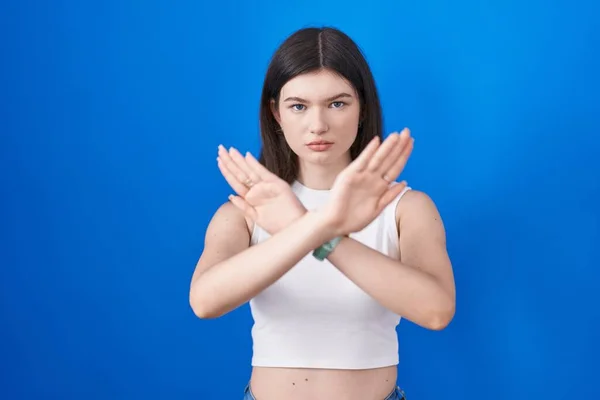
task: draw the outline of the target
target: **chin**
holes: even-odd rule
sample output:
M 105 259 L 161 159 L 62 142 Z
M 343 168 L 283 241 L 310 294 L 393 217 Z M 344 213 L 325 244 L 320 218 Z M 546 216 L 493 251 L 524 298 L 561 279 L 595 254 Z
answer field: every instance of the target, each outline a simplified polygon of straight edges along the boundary
M 304 154 L 303 160 L 314 164 L 323 165 L 334 164 L 339 162 L 347 156 L 336 152 L 329 151 L 319 152 L 314 152 L 310 151 Z

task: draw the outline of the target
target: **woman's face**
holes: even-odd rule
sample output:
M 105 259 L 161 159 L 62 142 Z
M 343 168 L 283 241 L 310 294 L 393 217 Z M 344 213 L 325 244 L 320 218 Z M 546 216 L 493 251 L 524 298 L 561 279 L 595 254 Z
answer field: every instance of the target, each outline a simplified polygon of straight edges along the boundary
M 274 115 L 281 127 L 288 144 L 301 161 L 310 163 L 321 164 L 340 162 L 340 158 L 346 158 L 350 162 L 350 148 L 356 139 L 360 114 L 360 103 L 354 89 L 350 83 L 341 77 L 327 70 L 321 70 L 317 72 L 300 75 L 290 80 L 282 87 L 278 109 L 272 109 Z

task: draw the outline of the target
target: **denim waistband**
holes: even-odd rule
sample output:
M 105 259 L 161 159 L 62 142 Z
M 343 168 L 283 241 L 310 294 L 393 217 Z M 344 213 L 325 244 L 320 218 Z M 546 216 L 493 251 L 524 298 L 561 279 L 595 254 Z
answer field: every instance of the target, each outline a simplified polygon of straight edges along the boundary
M 396 386 L 396 388 L 387 396 L 382 400 L 406 400 L 406 396 L 403 390 L 398 386 Z M 257 400 L 253 394 L 250 386 L 250 382 L 246 386 L 244 393 L 244 400 Z

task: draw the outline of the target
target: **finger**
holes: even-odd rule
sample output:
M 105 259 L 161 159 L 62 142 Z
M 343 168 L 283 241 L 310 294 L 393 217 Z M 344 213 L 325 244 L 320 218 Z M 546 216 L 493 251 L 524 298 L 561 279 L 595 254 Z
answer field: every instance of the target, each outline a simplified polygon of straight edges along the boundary
M 243 183 L 247 181 L 249 177 L 245 172 L 241 170 L 233 160 L 231 156 L 227 150 L 221 145 L 219 145 L 219 157 L 221 161 L 233 176 L 239 183 Z
M 245 196 L 248 191 L 248 187 L 241 183 L 235 176 L 227 167 L 219 156 L 217 159 L 218 166 L 222 174 L 227 182 L 230 186 L 237 194 L 241 196 Z
M 260 178 L 249 165 L 246 160 L 241 154 L 238 150 L 232 147 L 229 151 L 229 153 L 234 163 L 239 167 L 254 184 L 258 183 L 261 179 Z
M 381 198 L 378 205 L 379 212 L 382 212 L 384 208 L 388 206 L 407 186 L 407 181 L 402 181 L 402 182 L 392 185 L 387 191 Z
M 399 139 L 399 135 L 396 133 L 392 133 L 387 137 L 369 161 L 366 167 L 366 171 L 377 171 L 380 167 L 383 162 L 390 154 L 394 149 Z
M 259 162 L 250 152 L 247 152 L 245 158 L 247 163 L 254 173 L 258 175 L 261 179 L 266 181 L 271 179 L 276 176 Z
M 381 163 L 377 169 L 378 173 L 383 176 L 385 174 L 390 170 L 398 158 L 402 153 L 409 141 L 410 137 L 410 133 L 406 127 L 400 134 L 397 142 L 393 149 L 386 158 L 381 161 Z
M 234 206 L 240 210 L 247 216 L 254 220 L 256 220 L 256 210 L 246 201 L 241 197 L 232 195 L 231 194 L 228 198 Z
M 396 180 L 402 171 L 405 167 L 408 160 L 412 152 L 414 145 L 414 138 L 409 138 L 406 146 L 401 154 L 390 168 L 385 174 L 389 180 Z
M 370 160 L 376 152 L 380 146 L 380 140 L 379 136 L 375 136 L 363 150 L 355 160 L 351 163 L 349 167 L 357 171 L 361 171 L 366 168 Z

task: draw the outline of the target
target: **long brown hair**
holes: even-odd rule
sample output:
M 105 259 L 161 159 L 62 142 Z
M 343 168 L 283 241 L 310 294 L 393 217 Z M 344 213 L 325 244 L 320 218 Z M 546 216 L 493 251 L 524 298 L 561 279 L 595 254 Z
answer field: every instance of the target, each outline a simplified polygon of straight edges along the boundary
M 329 27 L 317 28 L 311 27 L 296 31 L 283 42 L 273 55 L 267 70 L 263 85 L 260 108 L 260 130 L 262 145 L 259 161 L 269 170 L 290 184 L 298 177 L 298 159 L 287 143 L 271 110 L 271 101 L 278 107 L 281 88 L 291 79 L 301 74 L 317 71 L 325 68 L 336 73 L 351 83 L 359 96 L 361 113 L 357 137 L 350 149 L 350 156 L 353 161 L 375 136 L 382 138 L 382 116 L 380 103 L 372 72 L 360 49 L 352 39 L 338 29 Z

